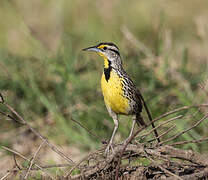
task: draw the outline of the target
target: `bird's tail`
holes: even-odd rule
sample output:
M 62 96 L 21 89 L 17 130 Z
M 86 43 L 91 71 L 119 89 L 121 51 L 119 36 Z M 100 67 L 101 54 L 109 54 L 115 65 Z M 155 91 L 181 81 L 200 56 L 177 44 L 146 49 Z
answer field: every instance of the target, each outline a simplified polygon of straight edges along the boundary
M 139 95 L 142 101 L 147 114 L 150 122 L 152 122 L 151 124 L 153 129 L 154 128 L 156 127 L 155 126 L 153 122 L 152 121 L 153 120 L 150 112 L 148 108 L 144 99 L 141 94 Z M 158 136 L 157 130 L 155 129 L 154 129 L 154 133 L 156 137 L 158 142 L 160 142 L 160 140 Z M 142 122 L 143 121 L 144 122 L 142 118 L 142 121 L 140 120 L 139 122 Z

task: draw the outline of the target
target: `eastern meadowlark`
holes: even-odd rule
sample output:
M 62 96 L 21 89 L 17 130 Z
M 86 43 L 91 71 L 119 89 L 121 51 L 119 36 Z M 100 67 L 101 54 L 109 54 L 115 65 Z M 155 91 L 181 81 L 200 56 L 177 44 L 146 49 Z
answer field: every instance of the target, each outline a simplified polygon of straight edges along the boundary
M 101 43 L 97 45 L 83 49 L 85 51 L 90 51 L 97 52 L 104 60 L 104 71 L 102 75 L 101 82 L 101 86 L 104 99 L 106 107 L 115 124 L 113 132 L 111 138 L 105 151 L 105 153 L 109 153 L 110 147 L 113 150 L 112 144 L 114 139 L 115 134 L 118 128 L 118 115 L 120 114 L 129 115 L 133 115 L 133 122 L 131 130 L 129 136 L 125 142 L 129 139 L 134 130 L 135 122 L 139 125 L 144 126 L 145 123 L 141 115 L 142 109 L 144 105 L 148 115 L 150 122 L 152 119 L 150 113 L 142 96 L 140 92 L 135 85 L 129 76 L 123 68 L 121 59 L 118 47 L 112 43 Z M 156 137 L 158 137 L 156 130 L 155 132 Z M 152 124 L 152 125 L 154 129 L 154 124 Z M 159 142 L 159 137 L 158 140 Z

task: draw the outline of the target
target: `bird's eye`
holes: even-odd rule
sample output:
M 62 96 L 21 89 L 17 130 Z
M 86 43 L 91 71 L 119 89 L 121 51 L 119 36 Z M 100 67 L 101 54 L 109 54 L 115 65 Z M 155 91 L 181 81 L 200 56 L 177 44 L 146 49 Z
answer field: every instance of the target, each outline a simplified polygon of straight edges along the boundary
M 107 50 L 107 49 L 106 45 L 104 48 L 103 46 L 103 50 Z

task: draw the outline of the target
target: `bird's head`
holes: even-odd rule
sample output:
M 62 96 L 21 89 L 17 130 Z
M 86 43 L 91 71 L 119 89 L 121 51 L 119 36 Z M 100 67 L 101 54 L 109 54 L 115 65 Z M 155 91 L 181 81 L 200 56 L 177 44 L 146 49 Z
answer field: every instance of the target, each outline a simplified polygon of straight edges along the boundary
M 112 67 L 117 68 L 122 65 L 119 51 L 118 47 L 115 44 L 111 43 L 100 43 L 100 44 L 83 49 L 85 51 L 90 51 L 98 53 L 102 58 L 103 56 L 104 62 L 104 67 L 107 68 L 111 65 Z

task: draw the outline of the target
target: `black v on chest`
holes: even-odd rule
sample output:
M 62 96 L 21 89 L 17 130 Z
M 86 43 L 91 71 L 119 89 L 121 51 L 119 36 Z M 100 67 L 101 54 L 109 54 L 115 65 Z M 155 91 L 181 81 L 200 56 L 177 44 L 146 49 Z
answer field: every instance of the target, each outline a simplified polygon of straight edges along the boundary
M 110 78 L 110 74 L 112 69 L 111 63 L 108 59 L 108 68 L 104 68 L 104 73 L 106 81 L 108 82 L 109 78 Z

